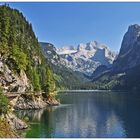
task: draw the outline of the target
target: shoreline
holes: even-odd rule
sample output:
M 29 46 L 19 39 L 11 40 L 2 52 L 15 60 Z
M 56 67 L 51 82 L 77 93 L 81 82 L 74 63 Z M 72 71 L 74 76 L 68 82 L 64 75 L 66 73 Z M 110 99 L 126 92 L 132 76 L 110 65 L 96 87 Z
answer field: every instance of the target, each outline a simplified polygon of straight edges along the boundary
M 121 90 L 104 90 L 98 89 L 100 90 L 61 90 L 57 91 L 57 93 L 62 92 L 127 92 L 129 91 Z
M 10 97 L 7 99 L 9 100 L 9 104 L 10 110 L 5 114 L 1 116 L 0 117 L 1 119 L 2 117 L 6 124 L 10 124 L 5 126 L 5 129 L 7 129 L 11 130 L 11 134 L 10 132 L 9 135 L 5 134 L 5 131 L 1 130 L 0 133 L 4 133 L 4 135 L 0 137 L 9 138 L 11 137 L 16 138 L 20 138 L 21 136 L 18 132 L 23 130 L 23 131 L 27 129 L 30 125 L 25 120 L 21 119 L 20 120 L 14 112 L 14 111 L 23 110 L 39 110 L 44 108 L 48 106 L 59 106 L 60 104 L 60 102 L 55 99 L 55 96 L 50 96 L 47 98 L 45 98 L 41 95 L 43 94 L 30 94 L 22 93 L 15 97 L 11 99 L 12 94 L 15 95 L 12 93 L 8 93 L 7 94 L 7 95 L 5 94 L 8 98 L 8 95 L 9 94 L 10 94 Z

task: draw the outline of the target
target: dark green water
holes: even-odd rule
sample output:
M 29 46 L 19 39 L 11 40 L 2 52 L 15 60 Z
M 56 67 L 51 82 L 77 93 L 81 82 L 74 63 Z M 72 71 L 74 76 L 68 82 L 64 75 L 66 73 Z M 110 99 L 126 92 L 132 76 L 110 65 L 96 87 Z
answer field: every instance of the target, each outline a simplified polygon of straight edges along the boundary
M 25 137 L 30 138 L 80 138 L 84 138 L 97 137 L 95 138 L 103 137 L 107 138 L 108 137 L 140 137 L 140 98 L 138 94 L 133 94 L 114 92 L 69 92 L 67 93 L 65 92 L 58 96 L 62 104 L 61 106 L 55 107 L 49 107 L 44 110 L 37 111 L 19 111 L 18 113 L 19 117 L 23 118 L 28 115 L 30 121 L 31 127 L 25 132 Z

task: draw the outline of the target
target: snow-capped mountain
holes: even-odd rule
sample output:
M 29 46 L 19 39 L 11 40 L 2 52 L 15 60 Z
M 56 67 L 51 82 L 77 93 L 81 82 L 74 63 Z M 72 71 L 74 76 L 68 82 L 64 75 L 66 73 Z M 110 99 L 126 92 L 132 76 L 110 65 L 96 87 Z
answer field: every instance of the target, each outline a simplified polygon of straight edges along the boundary
M 65 61 L 65 66 L 73 70 L 74 71 L 79 71 L 85 74 L 90 76 L 95 70 L 98 66 L 102 65 L 106 65 L 106 66 L 110 67 L 110 66 L 113 62 L 116 57 L 116 54 L 113 52 L 106 46 L 96 41 L 94 41 L 84 44 L 80 44 L 76 47 L 72 46 L 69 46 L 61 48 L 56 49 L 57 54 Z M 64 65 L 64 62 L 63 63 Z
M 76 85 L 78 86 L 83 83 L 88 81 L 87 77 L 84 76 L 84 74 L 78 71 L 74 71 L 71 69 L 67 67 L 66 60 L 64 59 L 56 53 L 56 49 L 53 44 L 44 42 L 40 42 L 40 45 L 42 49 L 42 53 L 44 54 L 45 58 L 47 58 L 47 62 L 51 67 L 53 71 L 56 84 L 60 89 L 65 87 L 69 89 L 72 89 L 76 87 Z

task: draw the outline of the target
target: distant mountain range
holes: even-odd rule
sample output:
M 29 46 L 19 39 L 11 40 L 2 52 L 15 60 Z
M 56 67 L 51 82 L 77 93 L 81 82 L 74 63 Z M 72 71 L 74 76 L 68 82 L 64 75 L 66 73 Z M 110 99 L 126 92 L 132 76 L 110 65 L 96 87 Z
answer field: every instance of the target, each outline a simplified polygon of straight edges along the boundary
M 40 47 L 41 45 L 42 51 L 43 53 L 46 58 L 46 60 L 49 64 L 51 67 L 53 71 L 54 76 L 57 87 L 57 88 L 64 89 L 74 89 L 78 86 L 88 81 L 88 80 L 84 75 L 83 73 L 77 71 L 73 71 L 73 70 L 67 67 L 66 68 L 66 63 L 65 59 L 63 59 L 58 53 L 57 55 L 56 49 L 53 44 L 50 43 L 40 42 Z
M 94 71 L 95 71 L 97 67 L 101 65 L 106 65 L 104 66 L 110 67 L 113 62 L 116 58 L 116 54 L 112 51 L 106 46 L 96 41 L 91 41 L 91 42 L 84 44 L 80 44 L 76 47 L 73 46 L 69 46 L 61 48 L 57 48 L 56 50 L 57 54 L 59 54 L 60 57 L 64 59 L 62 60 L 65 61 L 65 66 L 73 70 L 74 71 L 78 71 L 90 76 L 91 75 L 92 75 Z
M 40 44 L 42 47 L 44 55 L 50 60 L 50 62 L 54 64 L 55 65 L 64 66 L 67 68 L 72 70 L 73 71 L 77 71 L 89 76 L 91 76 L 98 66 L 103 65 L 104 65 L 107 67 L 111 67 L 111 66 L 117 55 L 106 46 L 96 41 L 94 41 L 84 44 L 80 44 L 76 47 L 72 46 L 69 46 L 61 48 L 55 48 L 53 44 L 40 42 Z
M 97 42 L 98 41 L 92 41 L 92 42 L 85 44 L 80 44 L 76 47 L 73 46 L 69 46 L 61 48 L 55 48 L 53 44 L 44 42 L 40 42 L 41 47 L 44 55 L 48 61 L 49 65 L 51 65 L 52 68 L 55 75 L 54 76 L 58 87 L 62 89 L 63 87 L 67 87 L 69 90 L 70 88 L 72 89 L 76 87 L 89 81 L 91 76 L 92 76 L 94 71 L 95 71 L 98 66 L 103 65 L 107 68 L 110 68 L 113 62 L 116 57 L 116 54 L 114 53 L 106 46 Z

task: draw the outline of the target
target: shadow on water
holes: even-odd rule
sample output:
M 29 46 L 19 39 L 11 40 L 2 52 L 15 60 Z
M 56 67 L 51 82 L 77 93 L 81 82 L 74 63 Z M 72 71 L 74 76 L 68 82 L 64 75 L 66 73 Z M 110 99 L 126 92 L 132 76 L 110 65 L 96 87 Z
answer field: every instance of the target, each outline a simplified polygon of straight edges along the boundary
M 59 138 L 64 138 L 62 137 L 69 138 L 67 137 L 74 138 L 72 137 L 78 138 L 85 137 L 83 138 L 96 137 L 140 137 L 140 97 L 136 95 L 126 93 L 122 93 L 118 92 L 117 93 L 113 92 L 91 93 L 86 92 L 84 93 L 73 93 L 58 95 L 58 98 L 60 98 L 62 105 L 55 107 L 48 107 L 44 110 L 24 111 L 20 111 L 17 113 L 20 118 L 22 118 L 28 115 L 31 127 L 26 133 L 26 137 L 31 138 L 50 138 L 54 137 Z

